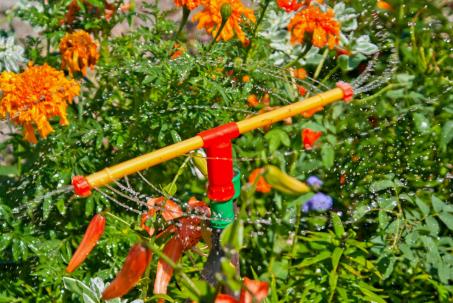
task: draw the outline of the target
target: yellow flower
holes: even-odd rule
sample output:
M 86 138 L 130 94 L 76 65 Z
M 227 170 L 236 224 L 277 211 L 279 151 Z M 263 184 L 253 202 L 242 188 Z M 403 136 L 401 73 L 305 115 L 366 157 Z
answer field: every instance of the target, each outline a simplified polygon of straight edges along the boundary
M 37 143 L 33 125 L 34 124 L 42 137 L 45 138 L 53 129 L 48 120 L 53 117 L 59 116 L 61 125 L 68 125 L 66 113 L 67 104 L 72 102 L 73 98 L 80 93 L 80 85 L 74 80 L 69 80 L 65 77 L 63 72 L 55 69 L 46 64 L 42 66 L 34 66 L 30 65 L 23 73 L 17 74 L 9 72 L 3 72 L 0 76 L 0 91 L 2 91 L 3 96 L 0 102 L 0 117 L 6 118 L 8 115 L 13 123 L 24 126 L 24 139 L 32 143 Z
M 231 9 L 231 13 L 217 39 L 227 41 L 231 39 L 236 35 L 242 43 L 246 43 L 246 38 L 241 26 L 247 19 L 256 23 L 256 19 L 253 10 L 244 6 L 240 0 L 204 0 L 202 3 L 205 8 L 194 16 L 193 21 L 198 21 L 197 29 L 203 28 L 215 38 L 222 24 L 222 18 L 221 9 L 223 5 L 229 5 Z
M 77 71 L 81 71 L 85 77 L 87 67 L 93 68 L 99 58 L 99 54 L 97 50 L 97 45 L 88 33 L 82 30 L 77 31 L 72 33 L 67 33 L 60 42 L 60 52 L 62 59 L 62 69 L 67 69 L 71 75 Z
M 174 0 L 175 4 L 175 5 L 180 7 L 185 6 L 187 9 L 192 10 L 199 6 L 201 2 L 201 0 Z
M 328 9 L 326 12 L 322 12 L 318 6 L 309 6 L 301 10 L 295 15 L 288 25 L 288 29 L 291 33 L 291 43 L 304 43 L 305 35 L 307 33 L 312 33 L 312 44 L 317 47 L 322 48 L 327 45 L 330 49 L 334 48 L 339 43 L 340 31 L 340 25 L 334 18 L 334 13 L 332 9 Z

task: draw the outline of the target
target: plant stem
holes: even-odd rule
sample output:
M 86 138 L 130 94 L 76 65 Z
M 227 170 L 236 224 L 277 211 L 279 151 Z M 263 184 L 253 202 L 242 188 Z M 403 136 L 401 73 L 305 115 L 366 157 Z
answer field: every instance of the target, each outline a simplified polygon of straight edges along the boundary
M 295 256 L 295 250 L 297 242 L 297 238 L 300 230 L 300 223 L 301 219 L 302 207 L 299 206 L 298 209 L 296 217 L 296 221 L 295 232 L 292 245 L 291 252 L 291 257 L 294 258 Z
M 126 225 L 130 228 L 131 224 L 117 216 L 112 213 L 108 211 L 107 211 L 105 212 L 104 213 L 104 214 L 109 216 L 118 221 Z
M 328 74 L 328 75 L 321 80 L 321 83 L 324 83 L 341 67 L 337 64 Z
M 255 39 L 256 35 L 256 34 L 261 23 L 264 18 L 265 14 L 270 3 L 270 0 L 266 0 L 264 4 L 263 8 L 259 17 L 257 21 L 256 25 L 254 29 L 251 37 L 249 41 L 251 42 L 246 50 L 246 53 L 244 57 L 244 63 L 248 62 L 247 61 L 250 50 L 252 48 L 253 40 Z
M 317 68 L 313 77 L 313 79 L 317 79 L 321 71 L 326 59 L 329 52 L 329 50 L 327 47 L 324 52 L 321 60 L 317 67 Z
M 370 101 L 380 96 L 386 92 L 393 89 L 397 88 L 401 88 L 405 86 L 401 84 L 389 84 L 376 93 L 370 96 L 354 101 L 354 103 L 358 104 L 362 104 Z
M 224 19 L 226 20 L 223 20 L 219 29 L 214 39 L 213 39 L 208 47 L 207 51 L 210 51 L 213 46 L 216 42 L 220 35 L 223 29 L 226 24 L 226 23 L 228 20 L 229 19 Z
M 186 167 L 188 162 L 190 161 L 191 157 L 186 157 L 185 161 L 182 163 L 173 179 L 170 186 L 170 189 L 173 188 L 173 187 L 181 174 L 184 172 L 185 167 Z
M 183 15 L 181 21 L 180 26 L 176 34 L 175 35 L 173 40 L 177 40 L 177 39 L 187 23 L 189 16 L 191 11 L 185 6 L 183 6 Z
M 305 47 L 303 51 L 297 56 L 297 58 L 290 62 L 286 65 L 285 64 L 284 68 L 289 68 L 293 66 L 298 63 L 301 58 L 302 58 L 309 52 L 310 48 L 306 44 Z

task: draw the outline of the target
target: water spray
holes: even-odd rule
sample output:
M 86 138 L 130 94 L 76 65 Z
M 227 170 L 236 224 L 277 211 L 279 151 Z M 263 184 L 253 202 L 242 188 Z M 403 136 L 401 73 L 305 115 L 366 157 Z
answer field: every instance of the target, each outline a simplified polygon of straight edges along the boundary
M 73 190 L 78 196 L 85 197 L 90 196 L 93 189 L 97 189 L 124 177 L 154 166 L 185 154 L 200 148 L 204 148 L 207 154 L 208 174 L 208 197 L 211 201 L 211 226 L 212 230 L 211 243 L 211 251 L 203 271 L 202 275 L 210 284 L 216 284 L 216 273 L 220 271 L 220 260 L 224 253 L 221 248 L 219 238 L 223 229 L 234 220 L 234 202 L 240 194 L 240 174 L 235 172 L 233 168 L 233 159 L 232 140 L 247 132 L 264 127 L 313 109 L 325 106 L 336 101 L 343 100 L 347 102 L 351 101 L 354 94 L 354 89 L 350 84 L 340 81 L 335 88 L 300 101 L 238 122 L 232 122 L 204 131 L 193 137 L 107 168 L 87 176 L 74 176 L 72 180 Z

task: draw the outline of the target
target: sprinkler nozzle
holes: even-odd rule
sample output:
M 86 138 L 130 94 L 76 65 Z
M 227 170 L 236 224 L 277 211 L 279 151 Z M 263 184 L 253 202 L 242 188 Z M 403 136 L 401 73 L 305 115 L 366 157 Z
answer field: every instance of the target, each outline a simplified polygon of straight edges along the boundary
M 354 95 L 354 91 L 352 85 L 348 83 L 343 81 L 338 81 L 340 82 L 337 82 L 336 86 L 342 90 L 343 90 L 343 95 L 344 93 L 343 100 L 346 102 L 350 102 L 352 99 Z
M 84 176 L 74 176 L 72 179 L 72 186 L 73 184 L 75 194 L 81 197 L 87 197 L 91 195 L 91 187 L 87 180 Z

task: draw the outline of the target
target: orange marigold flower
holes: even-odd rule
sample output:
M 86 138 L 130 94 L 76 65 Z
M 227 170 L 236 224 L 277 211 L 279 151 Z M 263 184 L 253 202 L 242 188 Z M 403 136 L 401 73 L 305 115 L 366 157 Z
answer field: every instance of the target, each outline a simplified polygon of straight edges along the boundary
M 59 46 L 62 59 L 62 69 L 67 68 L 71 75 L 77 71 L 81 71 L 85 77 L 87 67 L 93 68 L 99 58 L 99 54 L 97 50 L 97 45 L 89 34 L 81 29 L 75 32 L 66 34 L 61 41 Z
M 55 69 L 46 64 L 42 66 L 34 66 L 30 65 L 23 73 L 17 74 L 5 72 L 0 75 L 0 89 L 3 94 L 0 104 L 0 117 L 6 118 L 8 115 L 13 123 L 24 126 L 24 138 L 31 143 L 37 143 L 33 125 L 34 124 L 42 137 L 45 138 L 53 129 L 48 120 L 53 117 L 59 116 L 61 125 L 68 125 L 66 113 L 67 104 L 72 102 L 73 98 L 80 93 L 80 85 L 74 80 L 69 80 L 65 77 L 63 72 Z
M 288 26 L 288 29 L 291 33 L 291 43 L 305 43 L 305 33 L 312 33 L 312 44 L 317 47 L 322 48 L 327 45 L 330 49 L 334 48 L 339 43 L 340 31 L 340 24 L 334 18 L 334 11 L 330 9 L 323 13 L 318 6 L 310 6 L 301 10 L 293 17 Z
M 294 77 L 302 80 L 306 79 L 307 75 L 308 75 L 307 71 L 303 68 L 299 68 L 295 70 L 294 69 L 293 75 L 294 73 Z
M 244 6 L 240 0 L 204 0 L 203 3 L 204 9 L 193 17 L 193 21 L 198 22 L 197 29 L 205 28 L 207 32 L 211 34 L 214 38 L 217 37 L 218 32 L 222 24 L 222 18 L 221 11 L 222 5 L 230 5 L 231 13 L 225 23 L 224 27 L 218 36 L 217 40 L 223 39 L 225 42 L 231 39 L 236 35 L 241 42 L 245 44 L 247 40 L 241 26 L 242 23 L 247 19 L 253 22 L 257 22 L 253 10 Z
M 265 169 L 261 168 L 256 168 L 258 169 L 253 170 L 251 174 L 249 176 L 248 183 L 253 185 L 254 183 L 256 186 L 256 191 L 258 192 L 265 193 L 269 193 L 271 190 L 272 186 L 266 182 L 266 181 L 262 175 Z
M 260 103 L 256 95 L 254 94 L 252 94 L 248 96 L 247 101 L 249 106 L 253 107 L 257 107 L 259 104 Z
M 199 6 L 201 4 L 201 0 L 174 0 L 175 5 L 180 7 L 185 6 L 187 9 L 192 10 Z
M 277 5 L 281 8 L 285 10 L 286 12 L 290 12 L 298 10 L 303 4 L 304 3 L 300 3 L 296 0 L 277 0 Z

